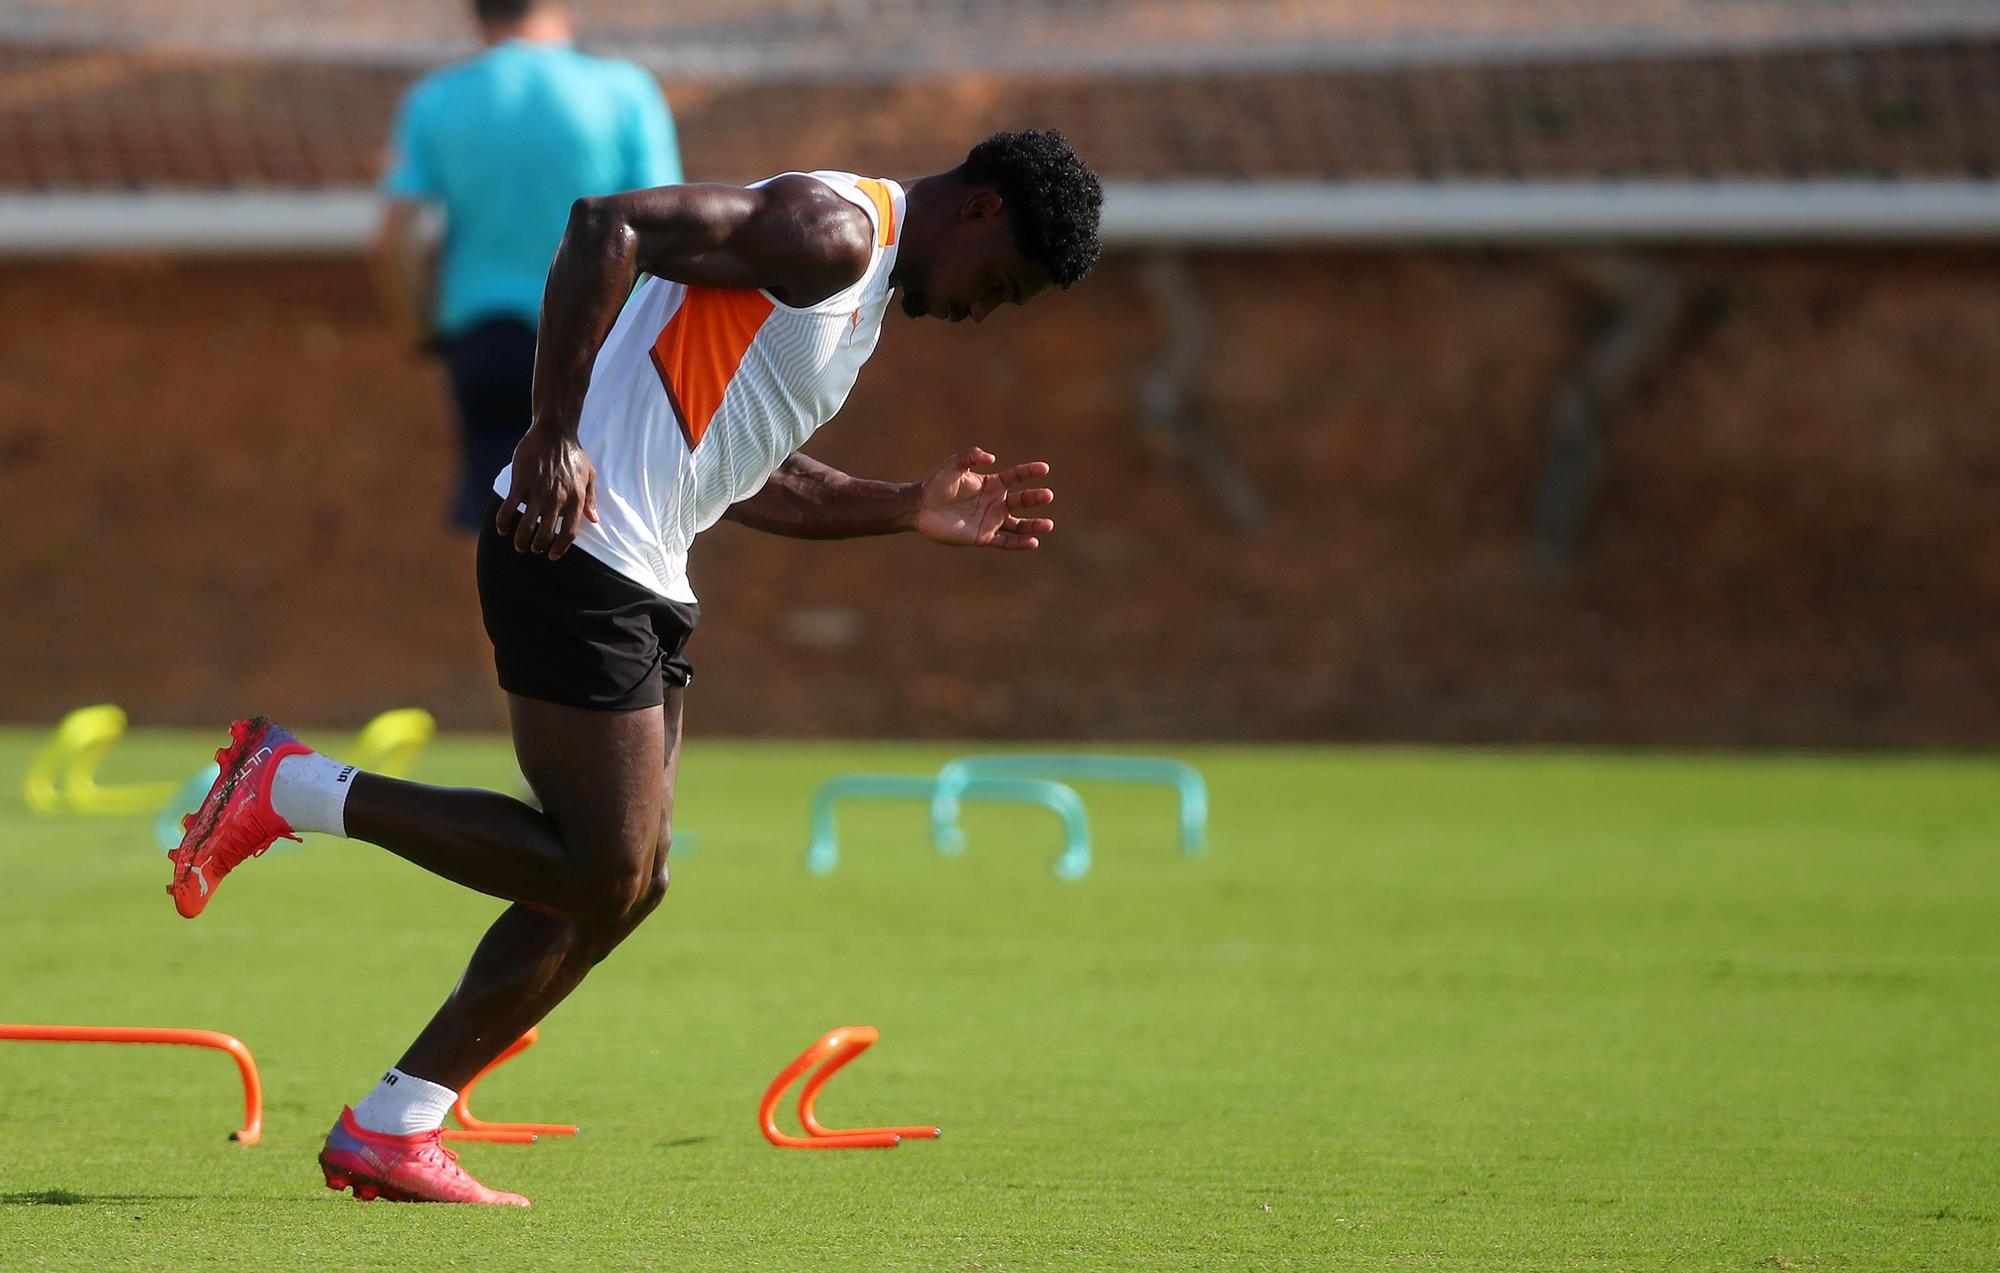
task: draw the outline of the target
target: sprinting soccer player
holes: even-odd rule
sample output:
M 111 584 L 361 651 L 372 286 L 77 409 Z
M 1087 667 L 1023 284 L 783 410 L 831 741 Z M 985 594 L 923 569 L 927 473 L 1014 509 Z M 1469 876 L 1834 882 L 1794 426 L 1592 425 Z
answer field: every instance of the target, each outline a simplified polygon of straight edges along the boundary
M 694 536 L 723 517 L 782 536 L 836 538 L 915 531 L 941 544 L 1032 550 L 1052 528 L 1044 462 L 991 471 L 996 457 L 974 446 L 914 484 L 858 480 L 796 452 L 838 410 L 875 345 L 894 290 L 907 316 L 974 320 L 1083 278 L 1099 253 L 1100 182 L 1058 133 L 1031 130 L 998 134 L 977 145 L 958 168 L 904 185 L 840 172 L 789 173 L 749 187 L 678 185 L 578 201 L 547 279 L 534 382 L 534 421 L 499 477 L 476 551 L 479 593 L 520 766 L 542 808 L 489 791 L 440 789 L 361 772 L 318 754 L 263 717 L 236 722 L 218 759 L 223 772 L 187 825 L 168 890 L 182 916 L 198 916 L 229 872 L 282 837 L 308 830 L 369 841 L 450 880 L 512 902 L 481 941 L 458 985 L 395 1066 L 359 1105 L 342 1111 L 319 1157 L 329 1187 L 393 1199 L 527 1205 L 527 1199 L 481 1186 L 440 1143 L 442 1120 L 460 1088 L 559 1002 L 658 905 L 667 889 L 671 814 L 689 666 L 682 651 L 699 615 L 685 566 Z

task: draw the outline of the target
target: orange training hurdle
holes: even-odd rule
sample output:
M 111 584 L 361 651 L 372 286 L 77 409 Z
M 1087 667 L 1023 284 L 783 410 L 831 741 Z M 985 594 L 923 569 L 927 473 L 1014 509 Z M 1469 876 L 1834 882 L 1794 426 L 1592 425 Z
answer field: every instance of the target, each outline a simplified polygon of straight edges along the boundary
M 879 1032 L 872 1026 L 847 1026 L 829 1031 L 788 1065 L 767 1088 L 759 1108 L 759 1126 L 767 1140 L 778 1147 L 816 1149 L 897 1147 L 905 1137 L 935 1139 L 941 1135 L 940 1127 L 918 1126 L 834 1129 L 823 1126 L 815 1117 L 814 1102 L 829 1079 L 879 1039 Z M 793 1136 L 778 1130 L 775 1113 L 779 1100 L 794 1081 L 816 1066 L 820 1066 L 799 1091 L 799 1116 L 806 1136 Z
M 210 1048 L 226 1052 L 236 1061 L 242 1081 L 245 1108 L 243 1126 L 230 1134 L 230 1139 L 243 1144 L 256 1144 L 262 1136 L 262 1098 L 261 1083 L 255 1062 L 246 1046 L 234 1036 L 214 1031 L 191 1029 L 0 1024 L 0 1040 L 84 1043 L 169 1044 Z
M 574 1136 L 580 1129 L 574 1125 L 543 1123 L 489 1122 L 474 1116 L 469 1107 L 469 1098 L 474 1086 L 499 1066 L 532 1045 L 538 1039 L 538 1027 L 531 1028 L 473 1077 L 459 1094 L 452 1108 L 452 1114 L 460 1125 L 460 1129 L 447 1129 L 444 1133 L 445 1139 L 505 1143 L 532 1143 L 541 1135 Z

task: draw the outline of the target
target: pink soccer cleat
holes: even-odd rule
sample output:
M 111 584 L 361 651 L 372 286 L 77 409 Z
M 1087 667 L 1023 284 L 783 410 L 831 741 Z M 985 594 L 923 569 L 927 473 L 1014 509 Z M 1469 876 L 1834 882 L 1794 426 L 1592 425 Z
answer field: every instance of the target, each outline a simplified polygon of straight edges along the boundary
M 327 1187 L 338 1191 L 350 1188 L 359 1201 L 434 1202 L 530 1207 L 526 1197 L 484 1187 L 459 1166 L 457 1153 L 443 1147 L 441 1129 L 403 1136 L 372 1132 L 355 1122 L 351 1108 L 344 1108 L 319 1156 Z
M 199 915 L 224 877 L 245 859 L 263 854 L 278 838 L 299 839 L 270 805 L 270 789 L 279 760 L 311 750 L 282 727 L 260 716 L 233 723 L 230 744 L 218 751 L 216 760 L 222 771 L 197 810 L 183 821 L 185 832 L 180 847 L 170 853 L 175 875 L 167 888 L 180 914 L 188 919 Z

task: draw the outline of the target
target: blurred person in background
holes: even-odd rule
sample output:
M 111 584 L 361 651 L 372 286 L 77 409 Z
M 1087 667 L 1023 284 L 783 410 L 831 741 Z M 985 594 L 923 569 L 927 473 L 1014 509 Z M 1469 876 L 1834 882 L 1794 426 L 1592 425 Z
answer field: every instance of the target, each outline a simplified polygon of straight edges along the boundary
M 475 0 L 472 8 L 485 51 L 429 73 L 409 90 L 399 108 L 381 189 L 389 197 L 372 254 L 373 273 L 395 320 L 414 346 L 441 353 L 447 367 L 461 431 L 461 464 L 449 514 L 452 524 L 469 532 L 480 524 L 495 475 L 507 466 L 529 423 L 538 312 L 548 271 L 575 199 L 682 182 L 676 131 L 665 100 L 652 76 L 638 65 L 590 56 L 575 49 L 576 11 L 561 0 Z M 426 231 L 432 211 L 442 216 L 442 243 Z

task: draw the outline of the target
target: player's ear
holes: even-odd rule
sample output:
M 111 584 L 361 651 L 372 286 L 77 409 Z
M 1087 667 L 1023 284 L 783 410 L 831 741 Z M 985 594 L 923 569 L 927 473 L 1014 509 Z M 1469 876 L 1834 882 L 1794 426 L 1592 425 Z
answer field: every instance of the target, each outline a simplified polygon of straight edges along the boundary
M 996 218 L 1001 214 L 1003 202 L 998 192 L 989 188 L 981 188 L 970 192 L 961 207 L 961 219 L 967 221 L 978 221 Z

